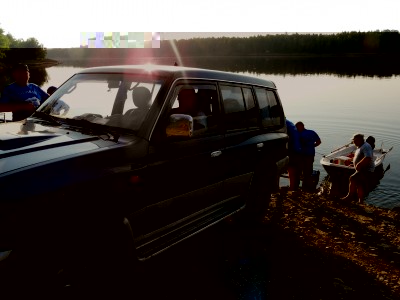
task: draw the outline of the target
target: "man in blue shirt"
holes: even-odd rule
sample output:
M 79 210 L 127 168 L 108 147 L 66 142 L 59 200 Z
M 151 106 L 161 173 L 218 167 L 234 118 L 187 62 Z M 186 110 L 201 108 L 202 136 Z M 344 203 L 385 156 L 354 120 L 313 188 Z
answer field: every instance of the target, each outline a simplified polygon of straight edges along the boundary
M 301 152 L 300 137 L 296 127 L 292 122 L 286 119 L 286 123 L 289 140 L 288 145 L 289 159 L 288 172 L 289 178 L 290 190 L 297 190 L 299 186 L 300 175 L 301 169 Z
M 296 127 L 299 133 L 300 138 L 301 150 L 302 165 L 303 181 L 303 188 L 308 189 L 312 188 L 312 181 L 313 165 L 315 153 L 315 148 L 321 144 L 321 141 L 317 133 L 313 130 L 305 129 L 303 122 L 297 122 Z
M 35 84 L 28 82 L 30 77 L 28 66 L 23 64 L 17 64 L 13 69 L 12 77 L 16 81 L 5 87 L 0 99 L 0 111 L 13 111 L 13 121 L 23 120 L 31 115 L 49 96 L 48 94 Z

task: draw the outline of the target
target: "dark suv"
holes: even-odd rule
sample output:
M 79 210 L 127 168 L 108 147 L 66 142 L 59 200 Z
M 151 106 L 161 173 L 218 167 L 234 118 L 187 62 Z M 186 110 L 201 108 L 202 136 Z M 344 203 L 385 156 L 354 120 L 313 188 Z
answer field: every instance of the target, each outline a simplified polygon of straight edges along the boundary
M 288 162 L 285 117 L 274 82 L 232 73 L 192 68 L 159 66 L 113 66 L 86 69 L 71 77 L 26 121 L 2 124 L 0 130 L 0 274 L 12 280 L 47 278 L 46 285 L 73 273 L 75 278 L 87 273 L 101 273 L 99 266 L 128 266 L 127 260 L 138 261 L 147 259 L 246 207 L 256 212 L 261 202 L 267 202 Z

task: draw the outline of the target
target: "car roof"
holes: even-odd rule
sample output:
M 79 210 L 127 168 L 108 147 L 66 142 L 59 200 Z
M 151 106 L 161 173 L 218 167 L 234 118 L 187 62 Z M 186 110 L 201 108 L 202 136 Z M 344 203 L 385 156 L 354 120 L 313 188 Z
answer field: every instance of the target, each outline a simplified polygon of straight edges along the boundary
M 275 89 L 276 87 L 272 81 L 266 80 L 260 78 L 233 73 L 213 70 L 178 66 L 154 65 L 146 64 L 148 65 L 128 65 L 108 66 L 88 68 L 81 71 L 77 74 L 100 73 L 130 73 L 135 74 L 147 72 L 156 74 L 160 76 L 172 77 L 174 79 L 184 78 L 187 79 L 200 79 L 215 80 L 264 86 Z

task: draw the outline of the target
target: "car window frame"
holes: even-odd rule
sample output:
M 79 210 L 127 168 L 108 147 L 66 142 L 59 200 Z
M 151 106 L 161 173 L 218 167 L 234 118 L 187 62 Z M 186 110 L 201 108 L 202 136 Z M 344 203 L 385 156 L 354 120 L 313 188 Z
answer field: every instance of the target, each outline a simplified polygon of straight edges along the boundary
M 189 141 L 197 139 L 206 138 L 223 135 L 224 134 L 223 121 L 223 112 L 221 107 L 219 89 L 217 80 L 197 79 L 189 79 L 181 78 L 174 81 L 169 88 L 161 111 L 155 125 L 150 138 L 151 141 L 157 143 L 161 143 L 165 142 L 169 140 L 162 131 L 165 129 L 170 113 L 175 101 L 177 96 L 176 92 L 176 88 L 180 85 L 185 86 L 196 85 L 209 85 L 215 87 L 217 99 L 216 100 L 218 111 L 216 116 L 217 120 L 217 127 L 215 131 L 210 131 L 203 134 L 195 135 L 189 138 L 183 138 L 178 141 Z M 171 142 L 174 142 L 171 138 Z
M 259 108 L 259 119 L 260 127 L 265 130 L 276 130 L 281 128 L 285 126 L 285 117 L 283 108 L 277 89 L 273 89 L 263 86 L 253 86 L 255 99 Z M 272 92 L 274 94 L 276 102 L 279 107 L 279 113 L 280 123 L 278 124 L 274 124 L 267 126 L 263 125 L 263 120 L 261 117 L 261 110 L 257 93 L 256 89 L 262 89 L 268 92 Z
M 220 105 L 223 110 L 224 120 L 224 129 L 226 133 L 254 130 L 259 130 L 261 127 L 261 122 L 259 105 L 255 94 L 254 85 L 242 83 L 218 81 L 218 85 L 220 93 Z M 244 113 L 246 120 L 246 127 L 238 128 L 234 128 L 230 129 L 226 127 L 225 120 L 226 115 L 221 90 L 221 85 L 225 86 L 229 86 L 238 87 L 241 89 L 242 98 L 244 105 L 244 109 L 245 107 Z M 257 111 L 257 125 L 250 125 L 249 119 L 250 121 L 245 95 L 243 89 L 247 87 L 251 91 L 254 103 L 254 107 Z

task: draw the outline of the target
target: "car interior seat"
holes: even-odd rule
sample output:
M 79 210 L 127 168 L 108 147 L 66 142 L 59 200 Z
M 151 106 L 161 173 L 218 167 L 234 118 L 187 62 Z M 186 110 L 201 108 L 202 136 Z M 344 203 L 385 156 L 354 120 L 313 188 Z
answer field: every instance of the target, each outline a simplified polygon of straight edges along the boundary
M 132 109 L 127 110 L 124 114 L 124 127 L 135 129 L 140 126 L 144 119 L 151 105 L 151 93 L 148 88 L 144 87 L 135 87 L 132 92 L 132 98 L 134 105 L 137 107 Z

